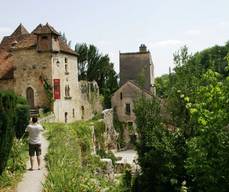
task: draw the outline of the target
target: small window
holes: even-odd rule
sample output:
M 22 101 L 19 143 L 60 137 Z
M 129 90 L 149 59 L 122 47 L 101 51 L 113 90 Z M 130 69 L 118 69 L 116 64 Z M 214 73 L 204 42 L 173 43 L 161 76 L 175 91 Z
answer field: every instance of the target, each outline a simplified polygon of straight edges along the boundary
M 125 111 L 127 115 L 130 115 L 131 113 L 131 107 L 129 103 L 126 103 L 126 107 Z
M 75 109 L 73 108 L 72 113 L 73 119 L 75 116 Z
M 68 58 L 65 58 L 65 63 L 68 63 Z
M 66 111 L 64 115 L 65 117 L 65 123 L 67 123 L 68 119 L 68 113 Z
M 85 111 L 84 110 L 84 106 L 81 106 L 81 119 L 84 119 L 84 115 Z
M 66 85 L 65 88 L 65 98 L 70 98 L 70 89 L 69 85 Z
M 57 41 L 58 39 L 59 38 L 55 36 L 54 39 L 54 41 Z
M 65 65 L 65 74 L 69 74 L 68 69 L 68 65 L 66 63 Z
M 47 40 L 48 38 L 48 36 L 42 36 L 42 40 Z
M 120 96 L 120 100 L 122 100 L 123 96 L 121 91 Z

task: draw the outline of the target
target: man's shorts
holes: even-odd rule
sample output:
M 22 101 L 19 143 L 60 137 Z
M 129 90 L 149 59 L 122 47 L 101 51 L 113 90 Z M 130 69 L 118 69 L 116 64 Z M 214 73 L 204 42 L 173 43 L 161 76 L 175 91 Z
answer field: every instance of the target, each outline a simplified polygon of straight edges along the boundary
M 31 156 L 35 156 L 35 152 L 36 152 L 36 156 L 40 156 L 41 154 L 41 144 L 29 144 L 29 155 Z

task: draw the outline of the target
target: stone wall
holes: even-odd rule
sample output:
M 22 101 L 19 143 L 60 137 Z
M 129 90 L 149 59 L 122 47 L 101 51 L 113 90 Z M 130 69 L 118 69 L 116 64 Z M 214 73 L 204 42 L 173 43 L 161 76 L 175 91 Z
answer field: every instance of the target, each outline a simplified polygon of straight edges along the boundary
M 80 120 L 81 118 L 81 110 L 80 106 L 81 104 L 80 91 L 78 81 L 77 56 L 74 56 L 62 53 L 52 54 L 52 82 L 55 78 L 60 80 L 60 99 L 56 99 L 54 102 L 54 113 L 56 117 L 56 121 L 61 122 L 72 122 L 76 120 Z
M 81 119 L 89 119 L 93 117 L 95 113 L 101 113 L 102 111 L 102 105 L 100 100 L 99 89 L 98 85 L 95 80 L 91 82 L 85 81 L 81 81 L 79 82 L 80 92 L 80 103 L 81 115 Z
M 105 145 L 107 150 L 117 150 L 117 142 L 118 134 L 115 130 L 113 124 L 113 110 L 111 109 L 107 109 L 102 112 L 103 116 L 103 120 L 105 125 L 105 136 L 104 134 L 105 138 Z
M 15 68 L 14 75 L 15 81 L 15 85 L 14 89 L 16 93 L 17 94 L 22 96 L 26 98 L 26 92 L 27 88 L 31 87 L 33 89 L 34 93 L 34 107 L 47 107 L 48 105 L 48 101 L 47 96 L 44 89 L 43 84 L 40 77 L 42 76 L 47 79 L 50 84 L 51 84 L 51 78 L 52 80 L 51 71 L 51 53 L 46 52 L 44 53 L 40 53 L 35 50 L 37 49 L 21 49 L 23 50 L 18 50 L 13 52 L 13 57 Z
M 6 91 L 11 90 L 9 91 L 14 91 L 14 80 L 12 79 L 8 80 L 0 80 L 0 91 Z

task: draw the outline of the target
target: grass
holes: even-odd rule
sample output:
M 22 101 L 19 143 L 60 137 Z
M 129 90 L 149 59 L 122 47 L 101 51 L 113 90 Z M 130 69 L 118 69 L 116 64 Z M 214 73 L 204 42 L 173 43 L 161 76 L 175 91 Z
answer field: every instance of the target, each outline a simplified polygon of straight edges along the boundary
M 44 184 L 44 192 L 56 192 L 60 191 L 75 192 L 98 192 L 105 188 L 109 191 L 114 191 L 113 183 L 110 182 L 101 174 L 103 166 L 98 156 L 92 155 L 92 134 L 91 125 L 95 122 L 92 121 L 88 122 L 78 122 L 70 124 L 53 123 L 44 124 L 47 129 L 47 136 L 50 143 L 48 151 L 47 160 L 47 165 L 49 173 L 46 180 Z
M 5 170 L 0 177 L 0 192 L 6 192 L 15 191 L 16 186 L 17 184 L 21 179 L 26 169 L 26 161 L 28 157 L 28 148 L 27 143 L 25 139 L 21 140 L 14 139 L 13 145 L 11 150 L 10 157 L 7 163 L 7 166 Z

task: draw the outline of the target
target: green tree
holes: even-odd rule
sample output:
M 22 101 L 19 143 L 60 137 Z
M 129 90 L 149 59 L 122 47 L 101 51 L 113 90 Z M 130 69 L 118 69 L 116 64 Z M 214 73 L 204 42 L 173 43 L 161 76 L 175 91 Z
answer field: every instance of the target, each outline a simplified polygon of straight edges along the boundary
M 118 88 L 117 75 L 115 71 L 114 72 L 114 67 L 113 63 L 111 63 L 108 55 L 102 55 L 94 45 L 88 45 L 84 43 L 85 44 L 77 44 L 75 47 L 76 52 L 79 54 L 78 60 L 79 80 L 86 80 L 91 81 L 95 80 L 97 82 L 100 89 L 100 93 L 104 96 L 104 107 L 106 108 L 110 108 L 111 106 L 111 96 L 114 91 Z
M 164 126 L 160 112 L 160 101 L 156 98 L 149 100 L 142 98 L 135 103 L 135 110 L 136 118 L 137 130 L 139 137 L 137 144 L 137 150 L 139 158 L 138 160 L 141 167 L 141 174 L 139 178 L 140 189 L 145 192 L 158 191 L 158 192 L 169 191 L 174 191 L 174 186 L 177 182 L 176 175 L 174 171 L 175 167 L 175 157 L 177 156 L 176 151 L 174 147 L 174 138 L 172 133 L 167 130 Z

